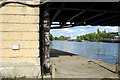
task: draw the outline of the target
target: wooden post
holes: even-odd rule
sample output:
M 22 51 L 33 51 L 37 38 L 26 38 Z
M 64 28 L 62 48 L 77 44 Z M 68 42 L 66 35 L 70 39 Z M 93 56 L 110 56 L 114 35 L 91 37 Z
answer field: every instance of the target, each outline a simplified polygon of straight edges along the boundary
M 119 67 L 118 69 L 119 65 L 119 61 L 117 57 L 116 60 L 116 73 L 117 75 L 119 71 Z

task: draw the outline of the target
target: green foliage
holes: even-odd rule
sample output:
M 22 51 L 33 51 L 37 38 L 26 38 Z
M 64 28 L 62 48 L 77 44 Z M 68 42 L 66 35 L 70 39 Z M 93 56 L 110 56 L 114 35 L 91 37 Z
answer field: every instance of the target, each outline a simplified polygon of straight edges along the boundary
M 79 41 L 83 40 L 87 40 L 91 42 L 98 42 L 102 41 L 104 37 L 112 37 L 117 35 L 114 34 L 106 33 L 106 30 L 102 31 L 102 32 L 98 29 L 97 28 L 97 33 L 90 33 L 83 36 L 77 36 L 76 40 L 77 39 Z
M 98 29 L 97 28 L 97 33 L 91 33 L 81 36 L 77 36 L 76 40 L 80 41 L 85 40 L 87 40 L 91 42 L 99 42 L 103 40 L 105 36 L 106 37 L 112 37 L 117 35 L 114 34 L 106 33 L 106 30 L 101 31 Z M 50 41 L 57 40 L 68 40 L 65 36 L 55 37 L 51 36 L 53 35 L 51 33 L 49 39 L 50 37 Z
M 65 36 L 61 36 L 57 39 L 62 40 L 66 40 Z
M 16 76 L 13 78 L 8 77 L 4 77 L 0 80 L 14 80 L 25 79 L 26 77 L 27 76 L 17 77 Z
M 54 39 L 54 37 L 52 35 L 51 33 L 49 37 L 50 41 L 53 41 Z
M 60 37 L 56 37 L 52 40 L 67 40 L 65 36 L 61 36 Z
M 49 37 L 50 41 L 57 40 L 66 40 L 66 37 L 64 36 L 57 37 L 53 37 L 51 33 Z
M 84 36 L 77 36 L 77 40 L 81 41 L 82 40 L 84 39 Z
M 17 80 L 16 77 L 14 78 L 3 78 L 0 80 Z
M 55 40 L 59 40 L 59 38 L 57 37 L 55 37 Z

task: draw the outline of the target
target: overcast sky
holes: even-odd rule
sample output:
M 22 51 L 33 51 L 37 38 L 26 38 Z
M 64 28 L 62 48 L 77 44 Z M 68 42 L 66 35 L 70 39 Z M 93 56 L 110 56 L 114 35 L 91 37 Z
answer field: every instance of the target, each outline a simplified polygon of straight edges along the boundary
M 112 27 L 108 26 L 91 26 L 87 25 L 89 26 L 79 26 L 71 28 L 55 29 L 51 29 L 50 32 L 55 38 L 55 36 L 58 37 L 62 35 L 68 37 L 72 37 L 72 38 L 80 35 L 84 35 L 90 33 L 97 32 L 98 27 L 102 32 L 105 28 L 106 32 L 118 32 L 118 27 L 116 26 Z

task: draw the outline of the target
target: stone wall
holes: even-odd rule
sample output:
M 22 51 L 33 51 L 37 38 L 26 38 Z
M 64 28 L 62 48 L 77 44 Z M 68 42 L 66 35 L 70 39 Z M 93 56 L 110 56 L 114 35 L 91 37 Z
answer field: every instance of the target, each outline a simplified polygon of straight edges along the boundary
M 1 72 L 2 77 L 20 77 L 24 76 L 29 77 L 35 77 L 40 76 L 40 59 L 38 58 L 39 54 L 39 34 L 38 32 L 39 28 L 39 8 L 33 8 L 17 4 L 9 4 L 1 8 L 0 12 L 1 16 L 0 24 L 2 24 L 0 27 L 0 32 L 1 36 L 2 36 L 0 40 L 2 45 L 0 48 L 1 48 L 1 57 L 2 61 Z M 19 46 L 19 49 L 17 50 L 13 50 L 13 48 L 12 48 L 14 44 Z M 34 2 L 26 1 L 26 3 L 36 4 L 39 2 Z

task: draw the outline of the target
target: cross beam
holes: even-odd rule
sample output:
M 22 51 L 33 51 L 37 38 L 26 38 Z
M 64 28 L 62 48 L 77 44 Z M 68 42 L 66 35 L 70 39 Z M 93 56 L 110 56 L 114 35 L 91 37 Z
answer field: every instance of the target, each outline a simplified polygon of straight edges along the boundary
M 120 21 L 120 19 L 117 19 L 107 22 L 100 24 L 103 25 L 108 24 L 109 22 L 109 24 L 113 22 Z
M 62 3 L 60 7 L 55 14 L 51 20 L 51 24 L 53 22 L 62 10 L 63 6 L 64 8 L 65 3 Z
M 117 17 L 119 17 L 120 15 L 117 15 L 113 16 L 106 18 L 96 21 L 90 24 L 95 24 L 100 22 L 103 21 L 111 19 Z
M 97 4 L 95 3 L 92 4 L 92 5 L 85 10 L 81 11 L 80 12 L 69 19 L 64 23 L 63 22 L 63 26 L 68 22 L 79 16 L 84 13 L 91 8 Z
M 117 7 L 110 9 L 112 10 L 105 11 L 96 15 L 83 20 L 83 21 L 77 23 L 77 25 L 78 25 L 84 22 L 94 18 L 105 14 L 116 9 L 120 7 L 120 6 L 117 6 Z

